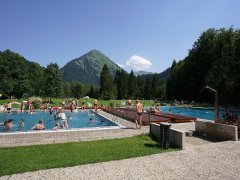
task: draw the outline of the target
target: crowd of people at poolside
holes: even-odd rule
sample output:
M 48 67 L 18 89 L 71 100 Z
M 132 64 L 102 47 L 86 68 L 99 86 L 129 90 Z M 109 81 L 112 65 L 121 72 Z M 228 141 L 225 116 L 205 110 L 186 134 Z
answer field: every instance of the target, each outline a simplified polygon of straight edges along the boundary
M 66 98 L 62 102 L 60 106 L 50 107 L 49 108 L 49 104 L 44 104 L 41 106 L 41 110 L 44 111 L 49 111 L 50 114 L 54 116 L 55 123 L 55 127 L 53 127 L 54 130 L 61 129 L 68 129 L 68 120 L 64 111 L 69 111 L 73 112 L 77 110 L 78 109 L 84 109 L 89 107 L 88 103 L 86 107 L 86 102 L 85 100 L 80 103 L 79 103 L 77 98 L 74 99 L 74 100 Z M 144 111 L 144 107 L 142 103 L 140 103 L 140 100 L 136 100 L 136 102 L 132 104 L 132 101 L 133 100 L 129 99 L 124 102 L 122 100 L 121 104 L 125 106 L 125 108 L 134 108 L 136 112 L 136 121 L 135 121 L 137 130 L 138 128 L 140 129 L 142 125 L 142 115 Z M 27 102 L 21 101 L 20 106 L 20 110 L 22 113 L 26 109 L 28 110 L 25 112 L 33 113 L 36 111 L 35 110 L 30 99 L 29 98 Z M 34 127 L 32 127 L 32 130 L 40 130 L 45 129 L 44 123 L 42 119 L 40 119 L 38 124 L 34 125 Z M 151 105 L 153 106 L 148 109 L 149 112 L 153 114 L 157 113 L 161 113 L 161 109 L 160 109 L 159 105 Z M 9 119 L 11 120 L 8 120 L 4 121 L 4 125 L 5 129 L 11 129 L 12 127 L 13 120 Z M 14 101 L 6 104 L 5 107 L 8 112 L 11 112 L 12 106 L 15 102 Z M 91 104 L 91 107 L 95 109 L 96 113 L 98 110 L 98 101 L 95 99 L 93 102 L 93 107 Z M 24 127 L 24 120 L 21 120 L 19 125 L 21 126 L 19 127 Z M 120 108 L 121 107 L 120 102 L 116 102 L 116 108 Z M 106 106 L 102 105 L 101 104 L 100 109 L 104 109 L 105 107 Z M 90 118 L 89 123 L 93 122 L 93 119 Z M 173 113 L 170 109 L 168 113 Z
M 93 106 L 90 102 L 86 102 L 85 98 L 82 102 L 79 103 L 77 98 L 73 99 L 64 98 L 59 106 L 53 106 L 51 107 L 49 103 L 45 103 L 40 105 L 40 110 L 43 111 L 48 111 L 46 110 L 52 111 L 56 109 L 63 109 L 68 110 L 72 112 L 76 111 L 78 109 L 95 109 L 96 113 L 98 109 L 100 109 L 104 108 L 104 105 L 98 106 L 98 101 L 96 98 L 93 102 Z M 33 103 L 30 98 L 26 101 L 23 101 L 23 99 L 20 103 L 13 100 L 10 100 L 5 104 L 1 106 L 0 105 L 1 110 L 0 108 L 1 111 L 6 111 L 9 113 L 13 110 L 12 105 L 15 104 L 19 105 L 21 107 L 15 109 L 16 111 L 25 112 L 32 114 L 36 112 L 35 107 L 34 109 Z
M 61 106 L 61 107 L 57 106 L 53 107 L 48 107 L 48 104 L 44 104 L 41 106 L 41 110 L 46 111 L 48 110 L 51 115 L 53 115 L 55 122 L 55 127 L 51 128 L 54 130 L 61 129 L 68 129 L 68 120 L 64 111 L 67 110 L 72 112 L 78 109 L 80 105 L 81 110 L 82 109 L 86 109 L 86 105 L 85 101 L 79 104 L 78 100 L 77 98 L 73 100 L 67 98 L 62 101 Z M 132 101 L 130 99 L 125 101 L 125 108 L 129 108 L 134 107 L 136 108 L 136 128 L 141 128 L 142 124 L 142 114 L 144 111 L 144 107 L 140 102 L 139 100 L 136 100 L 136 104 L 132 105 Z M 21 101 L 20 106 L 20 111 L 23 112 L 27 108 L 26 112 L 33 113 L 35 112 L 35 110 L 30 99 L 29 98 L 27 102 Z M 34 130 L 41 130 L 45 129 L 44 122 L 41 118 L 38 123 L 34 125 L 31 129 Z M 3 125 L 7 130 L 12 128 L 13 122 L 11 118 L 10 120 L 6 120 Z M 151 113 L 160 112 L 161 112 L 160 108 L 158 106 L 154 106 L 150 108 Z M 6 104 L 5 108 L 6 108 L 8 112 L 11 112 L 12 106 L 15 102 L 14 101 Z M 98 101 L 95 99 L 93 102 L 93 107 L 97 113 L 98 107 Z M 24 126 L 24 120 L 20 120 L 19 125 L 22 129 Z M 118 108 L 122 105 L 118 102 L 117 101 L 116 106 Z M 91 117 L 89 121 L 90 123 L 94 122 L 92 118 Z M 101 109 L 105 108 L 102 104 Z

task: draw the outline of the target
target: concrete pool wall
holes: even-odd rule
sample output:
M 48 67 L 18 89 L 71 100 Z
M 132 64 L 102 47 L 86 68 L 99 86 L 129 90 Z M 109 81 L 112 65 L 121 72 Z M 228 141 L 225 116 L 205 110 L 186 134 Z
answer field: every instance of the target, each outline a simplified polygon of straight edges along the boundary
M 170 128 L 171 134 L 171 146 L 173 147 L 177 147 L 183 149 L 184 149 L 185 145 L 185 132 L 172 128 Z M 160 124 L 152 123 L 150 128 L 151 130 L 150 134 L 154 139 L 159 140 L 161 137 L 162 139 L 160 132 Z
M 197 135 L 204 136 L 211 138 L 213 138 L 219 140 L 230 140 L 237 141 L 238 139 L 238 130 L 237 126 L 229 125 L 225 124 L 215 123 L 213 121 L 203 120 L 197 120 L 195 124 L 195 132 Z
M 113 135 L 113 131 L 117 134 L 121 129 L 118 127 L 107 127 L 103 128 L 97 128 L 87 129 L 81 128 L 83 129 L 69 130 L 45 131 L 39 131 L 12 133 L 0 133 L 0 147 L 4 147 L 25 146 L 30 145 L 45 144 L 61 143 L 70 142 L 75 142 L 91 140 L 96 139 L 96 140 L 101 139 L 107 138 Z

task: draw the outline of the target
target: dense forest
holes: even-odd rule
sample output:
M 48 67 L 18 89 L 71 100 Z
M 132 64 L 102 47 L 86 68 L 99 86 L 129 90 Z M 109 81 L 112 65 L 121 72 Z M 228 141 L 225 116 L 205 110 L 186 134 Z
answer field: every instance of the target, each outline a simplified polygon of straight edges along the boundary
M 30 62 L 20 55 L 9 50 L 5 50 L 4 52 L 0 52 L 0 93 L 3 99 L 12 96 L 19 98 L 25 98 L 33 96 L 50 97 L 78 97 L 89 96 L 95 98 L 111 99 L 114 98 L 143 98 L 147 99 L 160 97 L 164 97 L 165 89 L 164 81 L 159 81 L 157 74 L 151 79 L 149 75 L 145 79 L 134 76 L 133 71 L 130 74 L 124 71 L 117 71 L 115 76 L 113 77 L 106 64 L 103 68 L 100 77 L 100 86 L 85 85 L 75 81 L 71 82 L 64 82 L 61 78 L 59 67 L 56 63 L 51 63 L 45 68 L 34 62 Z
M 171 73 L 167 83 L 166 91 L 167 98 L 171 99 L 206 102 L 212 102 L 215 94 L 203 87 L 209 86 L 219 91 L 219 96 L 220 104 L 226 105 L 235 104 L 239 104 L 240 100 L 240 31 L 232 28 L 227 29 L 223 28 L 218 30 L 214 29 L 209 29 L 201 34 L 198 40 L 194 44 L 187 57 L 183 60 L 177 63 L 174 61 L 171 68 Z
M 89 96 L 94 98 L 111 99 L 125 99 L 129 98 L 134 99 L 157 99 L 178 100 L 204 102 L 213 102 L 214 93 L 205 88 L 207 85 L 219 91 L 220 104 L 228 105 L 239 104 L 240 98 L 240 30 L 231 28 L 227 29 L 209 29 L 203 32 L 190 50 L 188 56 L 184 59 L 178 62 L 174 60 L 170 70 L 165 71 L 170 74 L 167 81 L 160 80 L 159 74 L 154 74 L 136 77 L 132 70 L 129 74 L 123 70 L 117 70 L 115 75 L 113 76 L 107 65 L 103 66 L 100 77 L 100 86 L 86 85 L 79 82 L 64 82 L 59 67 L 56 63 L 51 63 L 45 68 L 34 62 L 30 62 L 20 55 L 9 50 L 6 50 L 0 53 L 0 94 L 2 94 L 2 98 L 6 98 L 10 96 L 14 96 L 18 98 L 34 96 L 49 97 L 78 97 Z
M 3 99 L 8 97 L 13 96 L 17 98 L 25 98 L 33 96 L 50 97 L 79 97 L 88 93 L 91 89 L 91 87 L 86 85 L 84 86 L 77 82 L 63 82 L 61 78 L 59 67 L 56 63 L 51 63 L 45 68 L 41 66 L 37 63 L 28 61 L 23 57 L 18 54 L 13 52 L 9 50 L 5 50 L 4 52 L 0 52 L 0 93 Z

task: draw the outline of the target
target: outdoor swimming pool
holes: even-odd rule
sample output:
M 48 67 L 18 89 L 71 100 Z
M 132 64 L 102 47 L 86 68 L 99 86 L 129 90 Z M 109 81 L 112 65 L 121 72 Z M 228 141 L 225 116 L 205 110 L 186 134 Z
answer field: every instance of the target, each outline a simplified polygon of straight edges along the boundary
M 208 109 L 192 108 L 181 107 L 167 106 L 161 106 L 161 108 L 159 108 L 163 111 L 161 112 L 168 113 L 169 113 L 169 110 L 171 110 L 173 114 L 185 115 L 188 116 L 194 117 L 202 119 L 214 120 L 214 110 L 212 109 Z M 220 118 L 222 114 L 222 112 L 221 111 L 219 114 Z
M 7 132 L 26 131 L 30 131 L 33 126 L 38 123 L 39 119 L 43 119 L 45 127 L 45 130 L 53 130 L 51 129 L 55 127 L 55 125 L 57 121 L 60 125 L 62 123 L 61 120 L 54 121 L 54 114 L 50 115 L 50 113 L 49 112 L 45 112 L 37 111 L 36 113 L 32 114 L 31 114 L 24 112 L 23 113 L 19 112 L 4 113 L 0 113 L 0 132 Z M 70 112 L 66 111 L 66 116 L 68 121 L 69 129 L 82 128 L 104 127 L 109 126 L 118 126 L 118 125 L 107 119 L 97 114 L 90 110 L 79 110 L 76 112 Z M 13 125 L 12 129 L 8 130 L 7 130 L 2 126 L 5 120 L 7 120 L 8 119 L 13 119 Z M 19 125 L 21 119 L 25 120 L 24 121 L 24 127 L 20 127 L 20 123 Z M 89 121 L 90 118 L 94 119 L 92 120 L 94 121 Z

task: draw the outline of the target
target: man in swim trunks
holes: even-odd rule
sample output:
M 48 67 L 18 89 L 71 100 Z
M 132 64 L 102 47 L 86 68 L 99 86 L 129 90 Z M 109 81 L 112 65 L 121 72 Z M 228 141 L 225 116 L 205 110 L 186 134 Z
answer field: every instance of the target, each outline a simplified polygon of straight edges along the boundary
M 9 114 L 11 112 L 12 108 L 12 103 L 10 101 L 6 106 L 6 108 Z
M 136 99 L 136 121 L 135 119 L 136 127 L 137 130 L 138 126 L 138 120 L 139 122 L 139 129 L 141 129 L 142 124 L 142 120 L 143 106 L 138 99 L 137 101 Z

